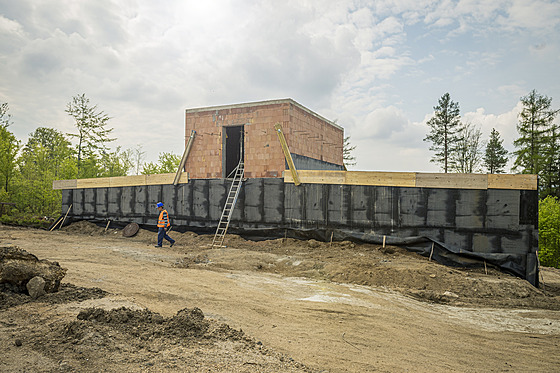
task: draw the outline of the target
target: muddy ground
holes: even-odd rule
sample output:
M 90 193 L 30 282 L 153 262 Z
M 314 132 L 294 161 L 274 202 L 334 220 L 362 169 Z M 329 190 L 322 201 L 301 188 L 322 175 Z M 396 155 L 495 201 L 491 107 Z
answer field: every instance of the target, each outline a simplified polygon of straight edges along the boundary
M 135 237 L 125 238 L 119 229 L 106 229 L 87 222 L 78 222 L 62 229 L 52 231 L 0 226 L 0 245 L 16 245 L 41 258 L 59 262 L 68 271 L 59 292 L 33 299 L 4 289 L 0 294 L 0 371 L 13 372 L 183 371 L 202 372 L 369 372 L 429 371 L 433 372 L 526 371 L 543 372 L 560 371 L 560 269 L 541 268 L 543 284 L 538 290 L 526 282 L 490 267 L 473 270 L 446 267 L 398 247 L 281 239 L 253 242 L 231 234 L 226 237 L 226 248 L 211 249 L 212 236 L 171 232 L 177 243 L 174 247 L 154 248 L 156 233 L 141 230 Z

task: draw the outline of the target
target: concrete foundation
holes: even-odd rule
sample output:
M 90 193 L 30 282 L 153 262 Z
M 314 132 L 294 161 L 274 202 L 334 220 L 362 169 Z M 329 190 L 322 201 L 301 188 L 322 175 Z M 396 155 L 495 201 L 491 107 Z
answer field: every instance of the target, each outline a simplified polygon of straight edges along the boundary
M 527 277 L 531 282 L 536 283 L 536 252 L 538 248 L 537 190 L 495 189 L 470 189 L 324 184 L 304 184 L 296 186 L 279 178 L 255 178 L 244 181 L 230 224 L 231 228 L 250 229 L 260 228 L 335 229 L 398 237 L 424 236 L 455 249 L 480 254 L 498 253 L 511 255 L 527 269 Z M 192 179 L 187 184 L 171 185 L 149 185 L 114 187 L 63 189 L 63 213 L 72 204 L 70 214 L 74 219 L 119 221 L 124 223 L 133 222 L 149 226 L 156 224 L 157 216 L 156 203 L 161 200 L 169 212 L 174 226 L 189 229 L 215 230 L 224 205 L 231 181 L 224 179 Z

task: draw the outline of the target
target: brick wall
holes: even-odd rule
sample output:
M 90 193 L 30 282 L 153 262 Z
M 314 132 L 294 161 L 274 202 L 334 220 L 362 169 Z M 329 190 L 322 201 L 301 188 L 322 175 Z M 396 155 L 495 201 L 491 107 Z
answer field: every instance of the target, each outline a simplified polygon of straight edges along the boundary
M 289 130 L 284 130 L 286 138 L 292 153 L 294 153 L 323 161 L 340 165 L 343 165 L 343 150 L 342 152 L 344 134 L 343 130 L 330 124 L 295 105 L 290 105 L 290 119 L 286 126 Z
M 197 134 L 186 163 L 186 170 L 191 178 L 222 178 L 223 146 L 223 127 L 244 125 L 245 134 L 244 148 L 245 160 L 245 173 L 247 177 L 281 177 L 285 167 L 284 155 L 274 128 L 274 123 L 281 123 L 290 151 L 294 153 L 326 162 L 342 165 L 343 129 L 331 123 L 301 106 L 291 99 L 197 109 L 186 110 L 186 137 L 190 136 L 191 131 L 195 130 Z

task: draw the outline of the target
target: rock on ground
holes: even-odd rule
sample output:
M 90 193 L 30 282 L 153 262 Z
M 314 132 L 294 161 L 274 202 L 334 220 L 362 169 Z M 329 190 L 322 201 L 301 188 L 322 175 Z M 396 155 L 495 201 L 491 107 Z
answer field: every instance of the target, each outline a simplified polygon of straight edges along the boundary
M 67 270 L 61 267 L 58 263 L 39 259 L 34 255 L 16 246 L 5 246 L 0 248 L 0 284 L 9 284 L 14 291 L 24 293 L 28 291 L 27 285 L 32 278 L 39 276 L 44 282 L 43 291 L 49 293 L 58 291 L 61 281 L 65 275 Z

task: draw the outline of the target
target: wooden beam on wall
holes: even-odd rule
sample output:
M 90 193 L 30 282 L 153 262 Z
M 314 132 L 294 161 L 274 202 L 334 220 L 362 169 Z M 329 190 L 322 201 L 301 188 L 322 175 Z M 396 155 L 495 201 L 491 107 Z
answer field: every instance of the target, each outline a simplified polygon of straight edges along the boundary
M 57 190 L 68 189 L 96 188 L 109 187 L 137 186 L 138 185 L 152 185 L 173 184 L 176 174 L 174 173 L 164 173 L 166 174 L 139 175 L 115 177 L 95 178 L 83 179 L 61 180 L 53 181 L 53 189 Z M 188 183 L 188 173 L 182 173 L 179 180 L 179 183 L 184 184 Z
M 72 179 L 68 180 L 54 180 L 52 189 L 55 190 L 72 189 L 76 189 L 77 187 L 77 179 Z
M 414 187 L 416 184 L 416 173 L 410 172 L 376 172 L 354 171 L 348 171 L 346 178 L 347 184 L 354 185 L 365 185 L 388 186 Z
M 274 127 L 278 136 L 283 151 L 285 156 L 286 161 L 290 170 L 292 178 L 292 181 L 296 186 L 301 184 L 298 173 L 297 169 L 295 167 L 293 160 L 283 133 L 282 128 L 280 123 L 275 123 Z
M 416 173 L 416 187 L 439 188 L 466 189 L 488 189 L 488 179 L 486 174 L 470 174 L 448 173 Z
M 192 130 L 185 149 L 177 171 L 172 185 L 176 185 L 180 182 L 181 178 L 185 165 L 187 159 L 189 154 L 196 134 L 196 130 Z
M 493 189 L 516 189 L 533 190 L 537 190 L 538 186 L 538 176 L 530 174 L 488 174 L 488 188 Z
M 305 170 L 298 170 L 298 175 L 301 183 L 317 184 L 367 185 L 380 186 L 414 187 L 437 188 L 466 189 L 508 189 L 537 190 L 537 175 L 491 174 L 422 173 L 407 172 L 339 171 Z M 293 183 L 293 178 L 290 173 L 284 172 L 284 182 Z

